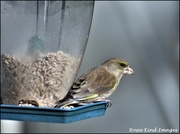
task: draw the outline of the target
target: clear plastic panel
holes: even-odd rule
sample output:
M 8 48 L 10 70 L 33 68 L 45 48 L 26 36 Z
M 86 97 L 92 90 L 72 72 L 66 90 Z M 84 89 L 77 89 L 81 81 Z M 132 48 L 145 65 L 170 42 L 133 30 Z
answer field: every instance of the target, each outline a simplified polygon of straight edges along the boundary
M 1 93 L 4 104 L 17 104 L 21 100 L 34 100 L 38 102 L 40 107 L 52 107 L 56 101 L 64 97 L 71 86 L 76 76 L 84 54 L 86 47 L 90 30 L 93 15 L 94 1 L 1 1 L 1 73 Z

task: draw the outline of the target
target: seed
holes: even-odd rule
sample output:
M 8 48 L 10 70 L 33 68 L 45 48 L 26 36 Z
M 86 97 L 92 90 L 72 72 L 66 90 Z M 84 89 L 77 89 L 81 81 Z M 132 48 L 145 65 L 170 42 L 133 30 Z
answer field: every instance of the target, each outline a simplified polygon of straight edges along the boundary
M 39 104 L 40 107 L 50 107 L 55 105 L 55 102 L 61 99 L 65 96 L 72 84 L 77 72 L 75 71 L 78 69 L 80 62 L 81 57 L 77 58 L 71 56 L 61 51 L 58 51 L 55 53 L 39 54 L 42 55 L 39 59 L 35 60 L 30 57 L 23 56 L 25 57 L 12 56 L 8 54 L 2 54 L 1 56 L 3 68 L 6 80 L 9 82 L 8 90 L 6 91 L 9 92 L 5 94 L 4 95 L 2 91 L 2 95 L 6 103 L 13 104 L 18 104 L 19 100 L 24 99 L 36 100 Z M 12 98 L 12 94 L 14 94 L 13 96 Z

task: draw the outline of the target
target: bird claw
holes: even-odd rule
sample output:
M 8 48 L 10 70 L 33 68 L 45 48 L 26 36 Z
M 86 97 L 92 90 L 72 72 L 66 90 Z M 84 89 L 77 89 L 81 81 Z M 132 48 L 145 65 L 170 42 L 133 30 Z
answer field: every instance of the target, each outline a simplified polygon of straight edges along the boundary
M 102 98 L 97 101 L 95 102 L 101 102 L 102 101 L 107 103 L 106 106 L 107 107 L 111 107 L 112 105 L 112 101 L 104 98 Z
M 112 101 L 110 100 L 105 100 L 106 104 L 107 103 L 106 107 L 111 107 L 112 105 Z

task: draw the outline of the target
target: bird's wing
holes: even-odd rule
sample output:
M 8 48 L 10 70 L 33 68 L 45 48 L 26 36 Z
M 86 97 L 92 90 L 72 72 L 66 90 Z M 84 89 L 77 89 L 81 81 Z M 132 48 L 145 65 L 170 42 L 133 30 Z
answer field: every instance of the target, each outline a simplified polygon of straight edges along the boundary
M 78 79 L 75 81 L 67 96 L 68 97 L 78 100 L 84 100 L 93 99 L 103 95 L 108 94 L 108 91 L 112 89 L 117 82 L 117 80 L 114 75 L 111 75 L 105 68 L 99 67 L 98 68 L 90 70 L 89 72 L 83 75 Z

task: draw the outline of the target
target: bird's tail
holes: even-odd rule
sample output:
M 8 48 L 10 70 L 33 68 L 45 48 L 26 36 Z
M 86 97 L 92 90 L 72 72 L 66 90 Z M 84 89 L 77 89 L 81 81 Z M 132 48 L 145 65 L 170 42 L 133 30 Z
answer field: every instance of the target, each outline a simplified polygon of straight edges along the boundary
M 54 106 L 54 108 L 64 108 L 70 105 L 76 104 L 79 105 L 84 105 L 92 102 L 97 99 L 98 95 L 99 94 L 91 94 L 87 96 L 86 96 L 79 98 L 81 97 L 74 99 L 76 98 L 71 99 L 67 99 L 65 98 L 57 102 L 57 105 Z
M 76 100 L 72 99 L 74 100 L 69 100 L 62 102 L 58 102 L 58 104 L 53 107 L 55 108 L 64 108 L 70 105 L 74 104 L 78 104 L 79 102 L 80 101 Z

